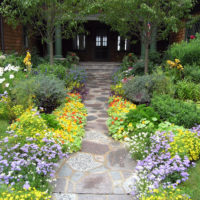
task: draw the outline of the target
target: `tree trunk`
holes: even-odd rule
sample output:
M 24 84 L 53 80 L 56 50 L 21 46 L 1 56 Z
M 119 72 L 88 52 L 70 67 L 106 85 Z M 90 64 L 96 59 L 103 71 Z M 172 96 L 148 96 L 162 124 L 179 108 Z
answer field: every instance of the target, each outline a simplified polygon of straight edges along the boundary
M 145 45 L 145 64 L 144 73 L 147 74 L 148 74 L 148 70 L 149 58 L 149 45 L 147 42 Z
M 49 57 L 50 65 L 53 65 L 54 61 L 53 52 L 53 41 L 52 37 L 49 41 L 49 53 L 50 53 Z

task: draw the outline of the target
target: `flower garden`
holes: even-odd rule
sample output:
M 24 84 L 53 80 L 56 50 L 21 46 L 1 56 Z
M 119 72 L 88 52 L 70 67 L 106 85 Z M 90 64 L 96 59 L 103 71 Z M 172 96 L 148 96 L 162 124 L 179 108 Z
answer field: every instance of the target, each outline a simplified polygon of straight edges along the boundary
M 77 56 L 69 54 L 67 61 L 63 62 L 59 61 L 53 66 L 49 65 L 45 60 L 40 58 L 40 62 L 35 64 L 31 60 L 39 60 L 39 58 L 31 58 L 31 54 L 28 51 L 26 57 L 20 56 L 13 54 L 0 56 L 0 91 L 1 95 L 0 108 L 0 124 L 1 122 L 0 136 L 0 199 L 5 200 L 17 199 L 21 200 L 40 199 L 51 199 L 51 192 L 54 180 L 55 169 L 58 165 L 59 160 L 68 157 L 70 153 L 80 150 L 83 136 L 85 132 L 84 128 L 86 121 L 87 111 L 82 101 L 85 95 L 85 86 L 86 74 L 84 70 L 79 67 L 74 66 Z
M 150 74 L 143 74 L 144 64 L 144 60 L 138 60 L 134 54 L 129 54 L 125 57 L 121 66 L 113 75 L 113 83 L 111 87 L 112 95 L 109 100 L 109 107 L 108 112 L 109 118 L 107 122 L 109 133 L 115 140 L 119 140 L 126 143 L 133 158 L 138 161 L 133 181 L 134 183 L 132 190 L 133 199 L 150 200 L 176 200 L 199 199 L 200 190 L 199 186 L 199 179 L 194 177 L 198 175 L 200 152 L 200 109 L 199 105 L 200 99 L 200 67 L 199 69 L 200 59 L 199 48 L 195 45 L 200 42 L 200 38 L 198 34 L 188 42 L 184 42 L 170 46 L 164 56 L 157 53 L 150 56 Z
M 200 192 L 200 180 L 197 175 L 199 171 L 200 147 L 200 109 L 199 105 L 200 99 L 200 53 L 200 49 L 197 45 L 200 41 L 200 36 L 198 35 L 187 42 L 171 45 L 164 55 L 155 53 L 150 56 L 150 74 L 143 74 L 144 62 L 131 53 L 124 57 L 121 67 L 112 75 L 111 95 L 109 99 L 108 117 L 107 124 L 110 135 L 116 140 L 125 142 L 134 160 L 138 160 L 134 175 L 132 193 L 133 199 L 144 200 L 198 200 Z M 14 54 L 8 55 L 0 54 L 0 124 L 0 199 L 4 200 L 19 199 L 36 200 L 50 199 L 54 183 L 54 176 L 60 159 L 68 158 L 69 154 L 80 150 L 85 131 L 87 111 L 83 103 L 87 91 L 85 86 L 86 80 L 86 73 L 82 68 L 77 66 L 78 58 L 75 53 L 70 53 L 65 61 L 56 61 L 54 65 L 50 65 L 45 59 L 32 56 L 28 51 L 25 57 Z

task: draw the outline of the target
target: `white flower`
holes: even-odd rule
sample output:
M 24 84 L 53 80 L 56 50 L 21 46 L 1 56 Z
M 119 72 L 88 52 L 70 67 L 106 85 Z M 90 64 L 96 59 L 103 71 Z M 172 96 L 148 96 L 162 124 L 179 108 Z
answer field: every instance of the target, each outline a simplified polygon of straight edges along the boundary
M 5 78 L 1 78 L 3 79 L 0 79 L 0 84 L 4 82 L 5 80 Z
M 6 59 L 6 56 L 5 55 L 1 55 L 0 58 L 0 59 L 4 59 L 2 60 Z
M 9 83 L 7 83 L 6 82 L 5 87 L 9 87 Z
M 12 79 L 14 78 L 14 75 L 12 74 L 10 74 L 9 78 Z

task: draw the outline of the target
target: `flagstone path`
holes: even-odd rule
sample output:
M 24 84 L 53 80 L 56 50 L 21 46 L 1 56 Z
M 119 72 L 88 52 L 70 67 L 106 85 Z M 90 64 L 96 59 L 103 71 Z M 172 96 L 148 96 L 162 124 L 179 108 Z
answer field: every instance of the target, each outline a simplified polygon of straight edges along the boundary
M 69 158 L 62 161 L 56 175 L 57 180 L 54 192 L 53 199 L 58 200 L 128 200 L 133 198 L 128 194 L 130 191 L 130 186 L 132 179 L 131 177 L 137 162 L 132 160 L 124 145 L 113 140 L 108 134 L 108 130 L 106 125 L 108 104 L 109 92 L 111 81 L 110 73 L 105 71 L 103 73 L 100 71 L 98 72 L 94 71 L 89 77 L 88 84 L 89 93 L 85 101 L 88 112 L 86 131 L 86 135 L 83 141 L 82 150 L 77 153 L 71 154 Z

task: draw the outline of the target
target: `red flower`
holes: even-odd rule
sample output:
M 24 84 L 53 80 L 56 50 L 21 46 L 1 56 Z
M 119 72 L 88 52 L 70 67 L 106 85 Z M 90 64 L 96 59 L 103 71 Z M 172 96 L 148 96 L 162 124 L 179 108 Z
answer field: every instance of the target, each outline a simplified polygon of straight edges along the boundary
M 195 36 L 194 35 L 190 35 L 190 39 L 195 39 Z
M 114 121 L 112 121 L 112 124 L 114 124 Z
M 118 120 L 118 117 L 116 117 L 115 120 Z

